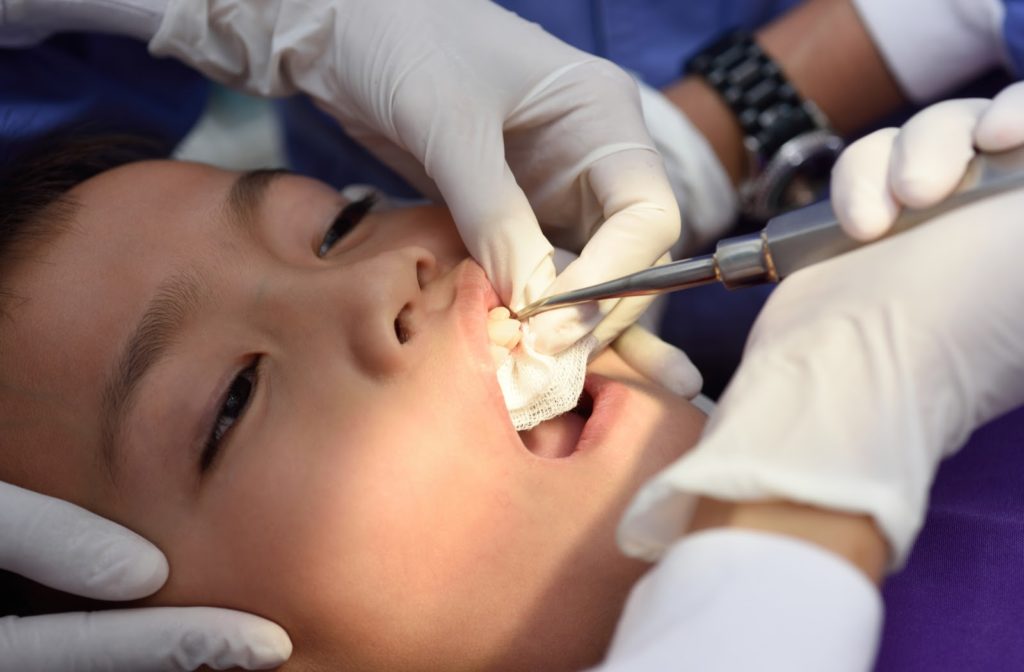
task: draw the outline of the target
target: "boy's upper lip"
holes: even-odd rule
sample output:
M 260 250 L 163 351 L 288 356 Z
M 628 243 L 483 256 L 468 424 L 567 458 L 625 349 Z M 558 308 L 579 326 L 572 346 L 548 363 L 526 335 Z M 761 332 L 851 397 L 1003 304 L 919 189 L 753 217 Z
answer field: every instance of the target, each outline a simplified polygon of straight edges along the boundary
M 487 314 L 493 308 L 502 305 L 501 301 L 482 268 L 472 260 L 467 259 L 452 269 L 454 284 L 454 295 L 451 310 L 466 349 L 466 354 L 480 369 L 482 374 L 489 378 L 489 385 L 507 416 L 502 395 L 498 385 L 494 366 L 489 347 L 490 341 L 487 331 Z
M 468 327 L 476 327 L 475 331 L 479 331 L 485 338 L 484 342 L 486 346 L 486 318 L 488 311 L 495 307 L 502 305 L 501 301 L 482 268 L 469 258 L 460 263 L 451 271 L 455 276 L 455 295 L 453 303 L 453 308 L 459 311 L 459 320 Z

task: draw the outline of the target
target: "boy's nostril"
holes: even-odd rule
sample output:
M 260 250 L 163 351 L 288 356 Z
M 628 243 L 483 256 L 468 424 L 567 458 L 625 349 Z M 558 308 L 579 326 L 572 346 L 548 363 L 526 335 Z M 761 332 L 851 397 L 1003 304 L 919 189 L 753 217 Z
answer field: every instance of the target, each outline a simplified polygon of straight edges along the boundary
M 395 335 L 399 343 L 402 344 L 406 343 L 412 336 L 407 323 L 408 313 L 410 308 L 408 304 L 406 304 L 399 313 L 394 322 L 394 327 Z
M 418 286 L 422 289 L 429 283 L 433 281 L 437 275 L 437 265 L 432 256 L 428 259 L 421 259 L 417 262 L 416 267 Z

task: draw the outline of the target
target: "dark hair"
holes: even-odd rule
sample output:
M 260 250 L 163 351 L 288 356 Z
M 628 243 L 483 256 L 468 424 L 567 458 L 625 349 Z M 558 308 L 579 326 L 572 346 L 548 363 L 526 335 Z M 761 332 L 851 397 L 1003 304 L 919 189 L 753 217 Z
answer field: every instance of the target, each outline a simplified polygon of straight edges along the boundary
M 9 288 L 4 286 L 4 281 L 15 265 L 67 229 L 75 210 L 75 202 L 67 195 L 75 186 L 103 172 L 135 161 L 167 157 L 167 149 L 162 143 L 140 136 L 112 134 L 69 134 L 46 139 L 6 161 L 0 172 L 0 316 L 4 315 L 4 308 L 13 297 Z

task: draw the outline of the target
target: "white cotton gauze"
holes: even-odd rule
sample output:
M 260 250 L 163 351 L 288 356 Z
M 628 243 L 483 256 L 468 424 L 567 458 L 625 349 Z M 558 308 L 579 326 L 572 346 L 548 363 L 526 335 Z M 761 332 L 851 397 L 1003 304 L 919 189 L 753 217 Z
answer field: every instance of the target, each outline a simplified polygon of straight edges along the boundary
M 538 352 L 533 348 L 534 337 L 528 324 L 522 326 L 523 335 L 519 344 L 499 366 L 497 372 L 498 382 L 516 431 L 531 429 L 542 422 L 572 410 L 577 404 L 583 389 L 586 367 L 590 353 L 596 345 L 596 340 L 591 337 L 586 337 L 567 349 L 555 355 L 546 355 Z

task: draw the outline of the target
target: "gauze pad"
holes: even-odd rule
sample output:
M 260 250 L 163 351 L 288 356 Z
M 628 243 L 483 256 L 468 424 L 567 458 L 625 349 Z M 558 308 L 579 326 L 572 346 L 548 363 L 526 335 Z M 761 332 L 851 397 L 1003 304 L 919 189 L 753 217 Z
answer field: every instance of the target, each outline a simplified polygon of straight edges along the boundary
M 498 367 L 497 374 L 499 385 L 516 431 L 530 429 L 544 421 L 572 410 L 577 404 L 582 391 L 589 355 L 596 345 L 596 340 L 589 336 L 556 355 L 547 355 L 537 352 L 533 346 L 534 338 L 527 323 L 522 326 L 522 337 L 519 343 Z

